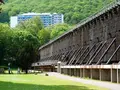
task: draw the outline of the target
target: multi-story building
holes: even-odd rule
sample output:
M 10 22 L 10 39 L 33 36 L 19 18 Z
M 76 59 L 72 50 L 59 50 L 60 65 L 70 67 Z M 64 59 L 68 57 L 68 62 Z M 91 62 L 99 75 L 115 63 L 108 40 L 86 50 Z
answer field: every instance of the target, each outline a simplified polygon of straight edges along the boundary
M 52 13 L 54 14 L 48 13 L 24 13 L 26 14 L 21 14 L 17 16 L 12 16 L 10 19 L 10 25 L 12 28 L 19 24 L 19 23 L 32 18 L 36 16 L 39 16 L 41 19 L 45 27 L 47 27 L 47 26 L 56 24 L 60 23 L 64 23 L 64 15 L 62 14 Z
M 63 14 L 59 14 L 55 13 L 53 14 L 52 15 L 52 24 L 61 23 L 65 22 L 64 21 L 64 17 Z

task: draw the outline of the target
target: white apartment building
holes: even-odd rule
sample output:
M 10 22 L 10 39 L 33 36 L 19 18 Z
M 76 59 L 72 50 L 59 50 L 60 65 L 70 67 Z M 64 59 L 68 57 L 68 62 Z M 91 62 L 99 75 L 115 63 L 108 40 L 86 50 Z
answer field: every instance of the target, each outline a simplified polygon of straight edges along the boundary
M 17 26 L 20 22 L 27 20 L 36 16 L 39 16 L 41 19 L 45 27 L 47 27 L 47 26 L 56 24 L 60 23 L 64 23 L 64 15 L 62 14 L 52 13 L 54 14 L 48 13 L 24 13 L 26 14 L 22 14 L 15 16 L 11 16 L 10 21 L 10 27 L 13 28 Z

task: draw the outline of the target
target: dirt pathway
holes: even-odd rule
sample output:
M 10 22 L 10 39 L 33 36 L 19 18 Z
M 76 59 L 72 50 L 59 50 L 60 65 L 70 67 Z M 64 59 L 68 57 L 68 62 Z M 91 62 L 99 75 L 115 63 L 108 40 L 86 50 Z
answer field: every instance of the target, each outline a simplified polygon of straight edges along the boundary
M 73 77 L 65 75 L 60 74 L 58 73 L 52 72 L 47 73 L 51 76 L 55 76 L 55 77 L 63 79 L 70 80 L 83 83 L 86 84 L 94 85 L 97 86 L 107 88 L 110 90 L 120 90 L 120 84 L 110 83 L 112 82 L 106 82 L 94 80 L 83 79 L 81 78 Z

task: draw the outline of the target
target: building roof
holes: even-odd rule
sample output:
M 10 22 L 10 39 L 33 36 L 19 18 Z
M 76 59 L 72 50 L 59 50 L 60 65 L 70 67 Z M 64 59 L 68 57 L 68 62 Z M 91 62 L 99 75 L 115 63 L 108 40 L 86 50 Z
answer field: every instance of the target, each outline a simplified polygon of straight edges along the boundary
M 30 13 L 19 14 L 22 15 L 52 15 L 51 13 L 40 13 L 28 12 Z M 53 13 L 53 16 L 55 14 L 56 14 L 58 13 Z
M 30 13 L 19 14 L 22 15 L 40 15 L 40 13 L 35 13 L 31 12 L 33 13 L 28 12 Z
M 55 39 L 50 41 L 44 45 L 39 48 L 39 50 L 47 46 L 48 45 L 49 45 L 61 38 L 66 35 L 72 32 L 78 28 L 82 26 L 95 19 L 101 15 L 114 8 L 119 5 L 120 5 L 120 1 L 115 1 L 109 4 L 105 7 L 101 9 L 101 10 L 90 16 L 85 19 L 84 19 L 79 23 L 77 24 L 79 25 L 75 25 L 77 26 L 73 28 L 67 32 Z

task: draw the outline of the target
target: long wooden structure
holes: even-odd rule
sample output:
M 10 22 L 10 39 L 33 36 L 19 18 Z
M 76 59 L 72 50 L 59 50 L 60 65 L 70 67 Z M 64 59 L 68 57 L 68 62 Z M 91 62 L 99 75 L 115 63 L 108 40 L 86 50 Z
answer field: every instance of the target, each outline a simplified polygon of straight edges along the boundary
M 118 65 L 119 67 L 120 61 L 120 17 L 120 1 L 118 0 L 117 0 L 104 8 L 100 11 L 84 20 L 80 22 L 77 26 L 66 33 L 62 35 L 56 39 L 47 43 L 39 48 L 40 61 L 34 63 L 32 66 L 38 67 L 42 67 L 47 65 L 56 66 L 58 61 L 61 61 L 62 68 L 63 66 L 62 73 L 67 72 L 68 74 L 68 71 L 63 71 L 65 70 L 71 70 L 70 66 L 75 67 L 71 69 L 76 69 L 76 65 L 80 67 L 81 66 L 88 66 L 94 65 L 97 67 L 99 67 L 99 65 Z M 120 75 L 120 68 L 116 69 L 115 68 L 112 72 L 115 72 L 117 76 L 116 77 Z M 86 73 L 91 72 L 89 71 L 93 68 L 91 67 L 89 67 L 89 70 L 87 67 L 87 71 L 84 67 Z M 99 72 L 100 68 L 99 69 L 95 68 L 97 69 L 95 73 L 94 71 L 94 74 Z M 110 67 L 109 70 L 107 69 L 104 70 L 110 72 L 111 72 L 111 69 Z M 115 79 L 116 82 L 120 82 L 120 80 L 119 79 Z

